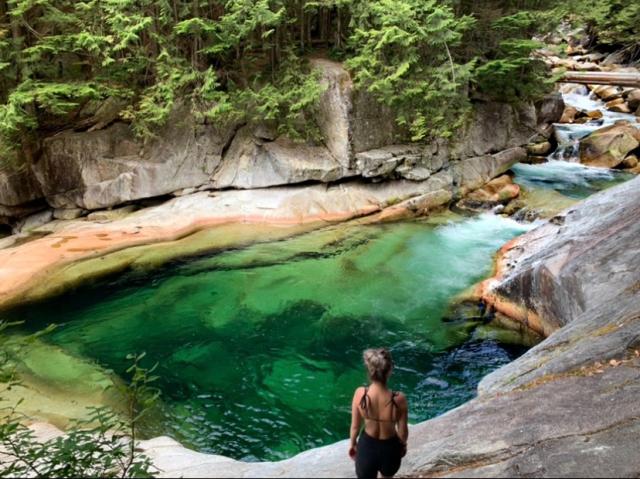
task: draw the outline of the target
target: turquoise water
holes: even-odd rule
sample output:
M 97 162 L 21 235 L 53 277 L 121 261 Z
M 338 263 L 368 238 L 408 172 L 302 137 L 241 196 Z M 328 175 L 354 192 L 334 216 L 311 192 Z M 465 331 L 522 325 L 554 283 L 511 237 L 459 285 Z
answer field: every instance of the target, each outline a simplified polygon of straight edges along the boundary
M 552 160 L 545 163 L 533 165 L 518 163 L 511 168 L 515 173 L 514 180 L 519 184 L 531 189 L 540 189 L 553 190 L 570 198 L 583 199 L 592 194 L 633 178 L 633 174 L 609 169 L 590 167 L 574 162 Z
M 382 225 L 339 225 L 296 237 L 174 263 L 152 272 L 132 272 L 13 313 L 35 330 L 52 321 L 60 327 L 45 339 L 76 355 L 91 359 L 121 375 L 128 365 L 125 355 L 146 350 L 148 364 L 160 362 L 162 405 L 146 431 L 148 435 L 167 434 L 196 449 L 248 460 L 270 460 L 288 457 L 302 450 L 344 439 L 348 434 L 350 401 L 354 388 L 365 382 L 360 353 L 367 347 L 384 346 L 391 348 L 397 364 L 391 386 L 408 394 L 413 422 L 435 416 L 470 399 L 481 377 L 524 352 L 522 348 L 479 338 L 467 321 L 446 312 L 452 298 L 490 272 L 492 254 L 504 243 L 528 228 L 513 221 L 490 214 L 472 218 L 407 222 Z

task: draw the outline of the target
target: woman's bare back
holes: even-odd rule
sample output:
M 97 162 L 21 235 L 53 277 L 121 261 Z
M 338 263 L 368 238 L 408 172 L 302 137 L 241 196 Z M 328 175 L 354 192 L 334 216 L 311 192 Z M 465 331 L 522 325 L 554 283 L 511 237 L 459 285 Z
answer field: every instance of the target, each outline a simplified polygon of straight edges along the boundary
M 404 417 L 406 408 L 406 399 L 402 393 L 395 393 L 375 383 L 370 386 L 358 388 L 356 392 L 354 400 L 357 401 L 359 412 L 365 421 L 365 432 L 370 436 L 374 438 L 384 440 L 397 436 L 397 423 Z

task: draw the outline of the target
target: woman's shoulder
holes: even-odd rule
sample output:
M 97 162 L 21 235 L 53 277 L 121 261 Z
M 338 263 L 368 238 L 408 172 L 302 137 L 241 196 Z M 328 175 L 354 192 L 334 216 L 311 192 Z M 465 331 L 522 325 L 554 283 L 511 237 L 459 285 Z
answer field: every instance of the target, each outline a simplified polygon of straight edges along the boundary
M 398 406 L 401 406 L 405 405 L 406 406 L 408 402 L 406 396 L 403 392 L 399 391 L 393 391 L 393 396 L 394 400 Z
M 367 389 L 365 386 L 359 386 L 361 387 L 357 387 L 354 392 L 354 400 L 357 399 L 361 398 L 365 393 Z

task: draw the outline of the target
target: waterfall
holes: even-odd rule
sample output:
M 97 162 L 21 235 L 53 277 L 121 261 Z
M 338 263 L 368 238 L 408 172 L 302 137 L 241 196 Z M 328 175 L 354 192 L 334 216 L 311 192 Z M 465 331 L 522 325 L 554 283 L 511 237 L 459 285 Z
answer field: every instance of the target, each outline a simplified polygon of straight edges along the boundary
M 631 114 L 620 113 L 609 111 L 606 107 L 604 102 L 585 89 L 562 94 L 565 105 L 573 107 L 581 111 L 599 111 L 603 114 L 601 118 L 591 120 L 585 123 L 575 123 L 571 124 L 559 123 L 554 124 L 555 137 L 558 145 L 556 150 L 549 154 L 548 159 L 578 163 L 579 161 L 579 150 L 580 140 L 595 131 L 606 126 L 612 125 L 617 121 L 624 120 L 630 122 L 639 128 L 638 118 Z

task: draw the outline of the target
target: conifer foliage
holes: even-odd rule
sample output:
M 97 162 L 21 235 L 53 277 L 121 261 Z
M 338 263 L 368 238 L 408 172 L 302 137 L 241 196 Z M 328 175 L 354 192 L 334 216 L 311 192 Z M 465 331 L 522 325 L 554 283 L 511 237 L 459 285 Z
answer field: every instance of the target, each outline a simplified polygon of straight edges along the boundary
M 531 33 L 542 24 L 539 14 L 560 2 L 551 0 L 491 0 L 487 2 L 419 0 L 0 0 L 0 156 L 5 162 L 13 155 L 28 163 L 37 155 L 39 141 L 45 134 L 74 125 L 84 113 L 108 97 L 125 106 L 120 114 L 141 137 L 152 137 L 177 103 L 187 104 L 204 121 L 270 121 L 290 137 L 318 139 L 312 121 L 322 89 L 308 59 L 317 55 L 345 61 L 357 86 L 397 112 L 397 120 L 417 140 L 450 136 L 469 109 L 469 92 L 477 89 L 508 101 L 522 101 L 541 94 L 545 69 L 529 55 L 538 46 L 530 41 Z M 621 9 L 620 16 L 634 20 L 634 6 Z

